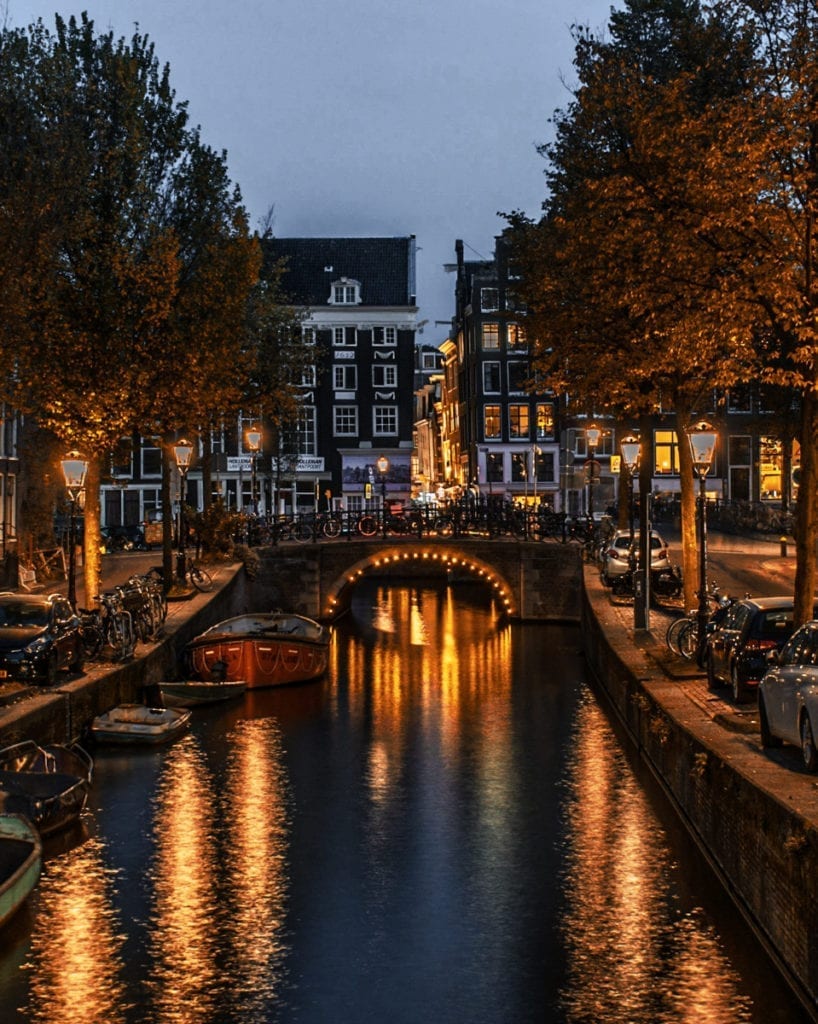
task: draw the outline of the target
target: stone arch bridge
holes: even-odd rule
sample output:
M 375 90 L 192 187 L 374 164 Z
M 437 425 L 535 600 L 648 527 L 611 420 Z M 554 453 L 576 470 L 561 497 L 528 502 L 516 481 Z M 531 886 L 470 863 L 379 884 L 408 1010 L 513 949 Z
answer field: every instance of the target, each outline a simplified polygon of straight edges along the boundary
M 581 582 L 581 553 L 576 545 L 547 541 L 527 541 L 514 539 L 380 537 L 368 539 L 344 539 L 288 544 L 255 549 L 261 561 L 250 587 L 256 607 L 283 607 L 320 620 L 332 620 L 347 608 L 351 592 L 359 580 L 370 575 L 441 579 L 474 579 L 492 590 L 496 600 L 511 619 L 562 622 L 579 622 Z

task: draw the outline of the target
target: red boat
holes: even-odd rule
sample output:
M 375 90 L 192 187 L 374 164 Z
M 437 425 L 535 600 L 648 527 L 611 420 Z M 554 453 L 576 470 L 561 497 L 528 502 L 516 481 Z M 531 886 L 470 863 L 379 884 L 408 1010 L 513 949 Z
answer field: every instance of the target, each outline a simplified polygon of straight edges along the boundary
M 267 614 L 246 614 L 225 620 L 215 625 L 189 643 L 187 649 L 193 674 L 202 679 L 244 680 L 248 689 L 267 687 L 306 681 L 317 678 L 325 672 L 328 661 L 330 634 L 328 629 L 311 619 L 292 613 L 275 612 Z

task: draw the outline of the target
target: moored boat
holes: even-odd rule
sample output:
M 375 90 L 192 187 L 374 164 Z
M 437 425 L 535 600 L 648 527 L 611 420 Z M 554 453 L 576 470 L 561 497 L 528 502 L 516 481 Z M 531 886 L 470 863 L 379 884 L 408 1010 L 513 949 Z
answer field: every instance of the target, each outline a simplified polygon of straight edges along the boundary
M 36 828 L 27 818 L 14 814 L 0 814 L 0 926 L 4 925 L 24 903 L 39 879 L 42 865 L 42 842 Z
M 190 679 L 181 681 L 163 681 L 158 684 L 162 698 L 166 706 L 187 708 L 235 699 L 239 697 L 245 692 L 246 684 L 245 680 L 223 680 L 219 681 Z
M 0 807 L 4 813 L 23 815 L 35 825 L 41 835 L 45 836 L 73 824 L 81 813 L 87 801 L 93 770 L 93 760 L 81 747 L 55 744 L 42 747 L 32 741 L 24 741 L 0 750 Z
M 325 672 L 328 661 L 330 634 L 328 629 L 312 619 L 294 613 L 274 612 L 242 615 L 219 622 L 189 643 L 187 650 L 194 675 L 202 679 L 244 680 L 248 689 L 267 687 L 306 681 L 317 678 Z
M 176 708 L 155 708 L 137 704 L 124 704 L 113 708 L 94 718 L 90 727 L 91 734 L 97 742 L 106 743 L 135 744 L 157 744 L 167 742 L 181 734 L 188 725 L 191 713 L 188 709 Z

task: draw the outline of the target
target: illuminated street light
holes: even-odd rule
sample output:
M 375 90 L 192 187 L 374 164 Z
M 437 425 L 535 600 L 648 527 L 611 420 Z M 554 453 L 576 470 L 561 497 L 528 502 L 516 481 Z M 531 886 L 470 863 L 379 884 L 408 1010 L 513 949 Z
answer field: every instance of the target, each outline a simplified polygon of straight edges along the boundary
M 186 527 L 185 514 L 186 490 L 186 480 L 193 454 L 193 445 L 185 438 L 173 444 L 173 451 L 176 465 L 181 477 L 179 521 L 179 533 L 177 563 L 177 579 L 182 586 L 186 583 Z
M 381 487 L 382 508 L 385 510 L 386 493 L 386 478 L 390 465 L 390 461 L 385 455 L 381 455 L 378 459 L 376 463 L 380 475 Z
M 585 429 L 585 437 L 589 453 L 589 457 L 586 468 L 586 478 L 588 486 L 588 518 L 593 524 L 593 488 L 598 470 L 598 467 L 595 460 L 596 449 L 599 443 L 602 433 L 601 429 L 593 423 Z
M 707 564 L 706 477 L 713 464 L 717 439 L 717 434 L 713 427 L 705 421 L 699 421 L 686 429 L 692 455 L 693 467 L 699 478 L 698 517 L 699 573 L 697 625 L 697 649 L 696 656 L 699 667 L 703 667 L 708 616 L 707 589 Z
M 648 543 L 648 557 L 639 563 L 634 552 L 634 486 L 636 475 L 639 469 L 641 457 L 641 446 L 640 439 L 634 435 L 628 435 L 620 441 L 620 451 L 623 462 L 628 472 L 628 510 L 630 539 L 629 548 L 630 567 L 634 575 L 634 629 L 647 628 L 650 578 L 650 548 Z M 643 543 L 642 550 L 646 549 Z
M 77 451 L 70 451 L 61 462 L 61 466 L 70 502 L 69 535 L 68 592 L 68 599 L 72 607 L 76 610 L 76 508 L 84 489 L 88 463 L 84 456 Z
M 251 454 L 251 500 L 254 516 L 258 515 L 257 472 L 257 458 L 261 446 L 262 434 L 258 427 L 252 426 L 245 431 L 245 442 Z

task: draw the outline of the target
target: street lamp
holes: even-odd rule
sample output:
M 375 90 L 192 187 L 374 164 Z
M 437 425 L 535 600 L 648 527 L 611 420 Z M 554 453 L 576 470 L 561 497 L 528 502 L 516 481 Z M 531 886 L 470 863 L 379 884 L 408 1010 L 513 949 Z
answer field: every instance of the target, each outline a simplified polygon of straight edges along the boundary
M 597 469 L 595 458 L 596 449 L 602 433 L 601 429 L 594 424 L 591 424 L 585 430 L 585 436 L 589 454 L 586 476 L 588 485 L 588 517 L 593 524 L 593 486 L 596 478 L 595 474 Z
M 70 451 L 61 462 L 61 466 L 70 501 L 69 538 L 68 591 L 68 599 L 72 607 L 76 610 L 76 507 L 84 488 L 85 480 L 89 462 L 77 451 Z
M 390 465 L 389 459 L 385 455 L 381 455 L 378 459 L 376 464 L 380 475 L 381 487 L 382 508 L 385 512 L 386 492 L 386 475 L 389 469 Z
M 184 585 L 186 581 L 186 526 L 185 517 L 186 483 L 187 474 L 191 463 L 193 452 L 193 445 L 185 439 L 176 442 L 173 446 L 173 451 L 176 465 L 181 477 L 179 523 L 179 533 L 177 563 L 177 577 L 180 584 Z
M 629 492 L 629 504 L 628 502 L 630 539 L 632 546 L 634 537 L 634 482 L 639 466 L 641 447 L 639 438 L 633 435 L 628 435 L 620 441 L 620 449 L 622 460 L 628 472 Z
M 262 434 L 258 427 L 252 426 L 245 431 L 245 442 L 251 454 L 251 501 L 254 515 L 258 516 L 257 473 L 257 459 L 261 444 Z
M 687 433 L 692 455 L 693 467 L 699 479 L 698 514 L 699 574 L 697 625 L 697 649 L 696 656 L 699 667 L 703 667 L 708 616 L 707 589 L 707 535 L 706 512 L 706 477 L 713 463 L 717 438 L 717 434 L 713 427 L 705 421 L 700 421 L 687 428 Z

